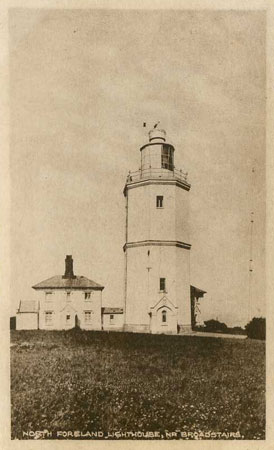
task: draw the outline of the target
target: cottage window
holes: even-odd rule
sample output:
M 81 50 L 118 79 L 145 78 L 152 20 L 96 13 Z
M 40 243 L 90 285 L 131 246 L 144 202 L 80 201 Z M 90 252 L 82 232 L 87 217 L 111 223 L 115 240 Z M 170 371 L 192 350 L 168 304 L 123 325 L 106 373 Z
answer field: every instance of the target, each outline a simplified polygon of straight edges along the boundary
M 85 292 L 85 300 L 86 300 L 90 299 L 91 295 L 91 293 L 89 292 Z
M 66 321 L 69 322 L 71 317 L 69 314 L 67 315 L 66 316 Z
M 46 311 L 45 314 L 45 322 L 46 324 L 50 324 L 52 321 L 52 319 L 53 315 L 51 311 Z
M 112 314 L 110 314 L 110 323 L 113 323 L 114 321 L 114 315 Z
M 160 278 L 160 290 L 161 292 L 165 292 L 166 290 L 166 279 L 164 278 Z
M 84 315 L 85 319 L 85 323 L 87 323 L 91 322 L 91 311 L 85 311 L 85 317 Z
M 167 321 L 167 314 L 165 310 L 163 310 L 162 313 L 162 323 L 166 323 Z
M 156 207 L 159 208 L 163 208 L 163 196 L 157 196 L 156 199 Z

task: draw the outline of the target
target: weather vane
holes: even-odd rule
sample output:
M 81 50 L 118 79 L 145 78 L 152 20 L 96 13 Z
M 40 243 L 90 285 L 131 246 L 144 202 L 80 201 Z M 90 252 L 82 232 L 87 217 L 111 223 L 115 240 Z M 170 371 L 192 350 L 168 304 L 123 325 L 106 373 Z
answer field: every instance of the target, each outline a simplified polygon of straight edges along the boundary
M 156 129 L 160 123 L 160 121 L 158 121 L 154 126 L 153 128 Z M 143 127 L 146 127 L 147 125 L 147 123 L 145 122 L 143 122 Z

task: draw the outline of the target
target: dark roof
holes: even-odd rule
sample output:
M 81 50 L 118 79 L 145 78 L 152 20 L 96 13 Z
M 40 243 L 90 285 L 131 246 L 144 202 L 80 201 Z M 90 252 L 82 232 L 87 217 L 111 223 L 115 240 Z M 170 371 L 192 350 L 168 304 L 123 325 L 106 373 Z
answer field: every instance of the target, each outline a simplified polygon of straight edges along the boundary
M 64 278 L 60 275 L 57 275 L 43 281 L 31 287 L 34 289 L 87 289 L 87 288 L 95 290 L 103 290 L 104 287 L 93 281 L 83 276 L 76 276 L 73 278 Z
M 122 314 L 123 312 L 123 308 L 113 307 L 103 307 L 102 310 L 103 314 Z
M 21 299 L 18 310 L 18 313 L 37 313 L 38 311 L 38 306 L 36 301 L 34 300 L 26 300 L 22 301 Z
M 199 297 L 203 297 L 203 295 L 207 293 L 207 292 L 198 288 L 195 288 L 197 287 L 191 285 L 191 290 L 195 292 L 195 294 Z

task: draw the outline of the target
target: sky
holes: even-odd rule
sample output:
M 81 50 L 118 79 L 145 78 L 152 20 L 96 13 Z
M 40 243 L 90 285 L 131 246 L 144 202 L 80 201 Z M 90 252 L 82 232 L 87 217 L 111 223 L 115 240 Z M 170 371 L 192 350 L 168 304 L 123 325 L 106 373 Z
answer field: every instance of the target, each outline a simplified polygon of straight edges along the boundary
M 11 258 L 11 314 L 15 313 L 20 300 L 36 298 L 31 286 L 54 275 L 63 274 L 65 254 L 73 254 L 75 272 L 104 285 L 103 302 L 105 306 L 123 306 L 125 218 L 125 204 L 123 189 L 128 171 L 137 171 L 140 164 L 140 147 L 147 142 L 148 128 L 158 121 L 167 133 L 167 140 L 175 146 L 175 166 L 188 172 L 191 185 L 190 202 L 191 284 L 208 292 L 201 302 L 202 317 L 218 319 L 230 325 L 245 325 L 251 316 L 265 316 L 265 13 L 261 11 L 77 10 L 11 9 L 9 13 L 10 98 Z M 250 211 L 254 213 L 252 248 L 253 260 L 252 279 L 249 283 L 250 235 Z

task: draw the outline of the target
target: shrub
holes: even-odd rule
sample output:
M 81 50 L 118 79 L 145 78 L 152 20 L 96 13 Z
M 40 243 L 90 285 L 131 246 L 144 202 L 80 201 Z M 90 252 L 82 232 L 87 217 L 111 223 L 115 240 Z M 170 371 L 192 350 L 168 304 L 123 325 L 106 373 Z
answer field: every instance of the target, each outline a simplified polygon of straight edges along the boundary
M 224 323 L 220 322 L 217 320 L 212 319 L 204 322 L 205 326 L 205 331 L 214 332 L 226 332 L 227 330 L 227 325 Z
M 261 317 L 259 319 L 258 317 L 254 317 L 245 327 L 247 334 L 248 337 L 252 339 L 256 339 L 265 340 L 266 336 L 266 319 Z
M 229 333 L 239 335 L 246 335 L 246 330 L 239 326 L 234 326 L 236 327 L 229 328 Z

